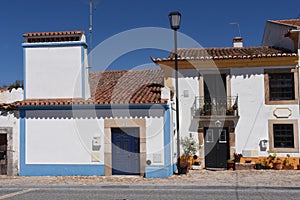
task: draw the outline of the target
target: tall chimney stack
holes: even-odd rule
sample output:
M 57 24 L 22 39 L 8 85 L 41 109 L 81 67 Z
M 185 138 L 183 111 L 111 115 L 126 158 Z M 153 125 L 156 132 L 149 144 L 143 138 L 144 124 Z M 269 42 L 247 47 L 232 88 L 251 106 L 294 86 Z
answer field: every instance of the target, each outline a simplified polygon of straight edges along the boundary
M 233 40 L 233 47 L 243 47 L 243 41 L 242 37 L 235 37 Z

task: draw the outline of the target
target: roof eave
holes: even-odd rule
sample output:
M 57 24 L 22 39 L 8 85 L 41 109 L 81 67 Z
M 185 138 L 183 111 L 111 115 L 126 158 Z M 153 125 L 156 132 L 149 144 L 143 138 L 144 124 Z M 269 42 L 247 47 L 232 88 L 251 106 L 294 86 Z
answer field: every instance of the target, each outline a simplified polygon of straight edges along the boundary
M 286 56 L 263 57 L 250 58 L 246 58 L 224 59 L 209 59 L 211 60 L 205 59 L 183 59 L 179 60 L 179 64 L 178 67 L 182 69 L 203 68 L 232 68 L 251 67 L 255 67 L 278 66 L 293 66 L 298 64 L 298 55 L 296 54 L 292 54 L 294 55 Z M 153 61 L 159 65 L 163 68 L 167 67 L 172 68 L 174 68 L 174 61 L 172 60 L 161 60 L 157 59 Z

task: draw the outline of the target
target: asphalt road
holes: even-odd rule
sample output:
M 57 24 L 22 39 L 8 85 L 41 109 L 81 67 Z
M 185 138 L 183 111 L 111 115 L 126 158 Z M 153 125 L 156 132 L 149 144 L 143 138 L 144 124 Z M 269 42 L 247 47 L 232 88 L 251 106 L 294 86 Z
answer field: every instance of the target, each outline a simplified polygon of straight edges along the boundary
M 239 200 L 259 199 L 259 200 L 270 199 L 274 200 L 279 199 L 298 200 L 300 195 L 300 188 L 296 187 L 292 188 L 272 187 L 230 187 L 218 186 L 214 187 L 210 186 L 164 186 L 142 185 L 124 185 L 120 186 L 116 185 L 107 185 L 105 186 L 35 186 L 13 187 L 0 187 L 0 200 L 4 199 L 15 200 L 34 200 L 38 199 L 45 200 L 67 200 L 71 199 L 77 200 L 94 199 L 117 200 L 168 200 L 173 199 L 177 200 L 182 199 L 215 199 L 230 200 L 235 199 Z

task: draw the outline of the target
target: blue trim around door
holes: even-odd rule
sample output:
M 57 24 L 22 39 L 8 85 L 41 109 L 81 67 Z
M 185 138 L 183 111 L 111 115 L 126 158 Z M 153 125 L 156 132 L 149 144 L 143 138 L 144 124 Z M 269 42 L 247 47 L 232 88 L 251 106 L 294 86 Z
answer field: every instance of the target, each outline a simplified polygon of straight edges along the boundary
M 166 178 L 172 175 L 173 175 L 173 166 L 171 160 L 171 152 L 172 147 L 171 138 L 171 128 L 170 111 L 169 107 L 165 107 L 164 114 L 164 161 L 164 165 L 162 165 L 146 166 L 145 173 L 145 177 L 148 178 Z

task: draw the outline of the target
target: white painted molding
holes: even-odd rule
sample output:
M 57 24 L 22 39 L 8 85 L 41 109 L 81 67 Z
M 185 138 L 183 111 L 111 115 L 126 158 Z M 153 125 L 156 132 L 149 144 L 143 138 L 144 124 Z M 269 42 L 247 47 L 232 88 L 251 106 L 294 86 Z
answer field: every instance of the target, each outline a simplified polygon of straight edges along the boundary
M 277 108 L 273 111 L 273 115 L 277 118 L 289 118 L 292 114 L 292 113 L 291 109 L 287 108 Z

